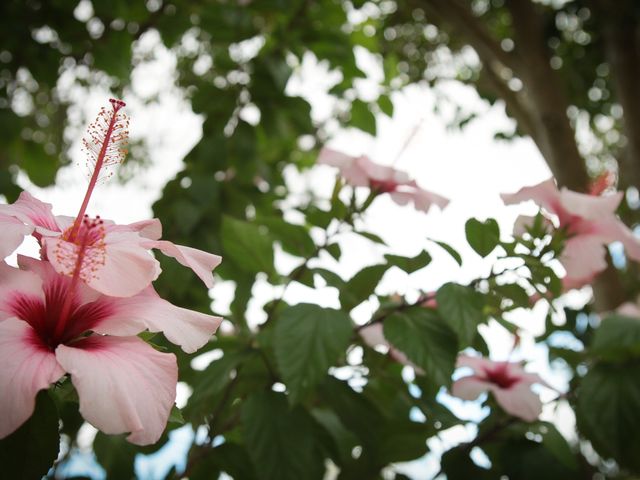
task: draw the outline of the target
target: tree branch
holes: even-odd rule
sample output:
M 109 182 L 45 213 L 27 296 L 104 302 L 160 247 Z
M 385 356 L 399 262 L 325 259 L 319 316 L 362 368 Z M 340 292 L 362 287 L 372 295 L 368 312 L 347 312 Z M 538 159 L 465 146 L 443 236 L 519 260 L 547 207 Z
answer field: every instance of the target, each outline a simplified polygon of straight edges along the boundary
M 624 109 L 623 126 L 628 143 L 624 158 L 621 159 L 621 168 L 625 173 L 625 185 L 640 185 L 640 96 L 638 96 L 638 79 L 640 79 L 640 47 L 637 40 L 639 27 L 635 12 L 635 2 L 631 0 L 619 0 L 615 2 L 610 2 L 599 0 L 591 0 L 591 7 L 602 20 L 606 56 L 611 68 L 613 84 L 615 88 L 616 98 Z
M 512 17 L 515 41 L 515 50 L 521 58 L 523 67 L 519 75 L 524 84 L 525 90 L 531 98 L 532 113 L 540 128 L 541 150 L 558 183 L 575 191 L 584 192 L 588 188 L 589 180 L 584 161 L 578 150 L 574 133 L 566 113 L 569 103 L 558 75 L 550 66 L 550 54 L 547 48 L 542 16 L 537 7 L 529 0 L 507 0 L 505 4 Z
M 498 62 L 514 71 L 519 70 L 518 64 L 520 60 L 510 52 L 503 50 L 497 39 L 492 35 L 479 18 L 474 15 L 468 8 L 460 4 L 458 0 L 424 0 L 423 4 L 427 9 L 431 15 L 438 17 L 451 25 L 454 29 L 462 34 L 476 51 L 480 57 L 484 58 L 483 62 Z

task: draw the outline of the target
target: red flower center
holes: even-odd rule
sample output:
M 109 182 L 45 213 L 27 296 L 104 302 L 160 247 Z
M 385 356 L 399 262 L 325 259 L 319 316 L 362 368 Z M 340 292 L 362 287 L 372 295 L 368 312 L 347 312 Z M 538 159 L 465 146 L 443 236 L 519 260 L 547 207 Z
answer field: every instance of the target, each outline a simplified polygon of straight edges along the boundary
M 68 343 L 90 330 L 98 323 L 112 313 L 109 303 L 101 299 L 81 305 L 80 280 L 86 280 L 105 263 L 105 251 L 103 222 L 99 217 L 94 220 L 85 217 L 78 227 L 72 226 L 63 233 L 62 240 L 57 244 L 55 255 L 62 268 L 62 275 L 51 272 L 43 278 L 43 288 L 44 298 L 15 291 L 9 302 L 11 313 L 31 325 L 36 333 L 34 340 L 47 349 L 54 350 L 58 345 Z
M 105 234 L 103 223 L 99 216 L 91 220 L 86 214 L 82 221 L 77 228 L 75 224 L 67 229 L 62 235 L 63 242 L 58 243 L 55 253 L 58 263 L 62 268 L 62 273 L 71 276 L 77 275 L 86 282 L 104 265 L 106 258 L 106 249 L 104 240 Z
M 500 363 L 493 368 L 487 369 L 484 371 L 488 381 L 497 385 L 501 388 L 506 389 L 511 387 L 520 381 L 520 378 L 516 376 L 510 374 L 506 363 Z
M 106 302 L 101 299 L 80 305 L 79 294 L 71 290 L 74 281 L 66 276 L 56 275 L 44 285 L 44 299 L 16 292 L 9 301 L 9 308 L 12 314 L 28 323 L 35 331 L 37 337 L 33 339 L 43 347 L 53 351 L 58 345 L 67 343 L 77 338 L 94 327 L 104 319 L 112 314 L 112 307 Z M 66 302 L 70 305 L 66 320 L 62 318 Z M 59 328 L 62 321 L 64 328 Z
M 393 192 L 397 189 L 398 185 L 396 182 L 389 180 L 380 180 L 370 179 L 370 187 L 382 193 L 389 193 Z

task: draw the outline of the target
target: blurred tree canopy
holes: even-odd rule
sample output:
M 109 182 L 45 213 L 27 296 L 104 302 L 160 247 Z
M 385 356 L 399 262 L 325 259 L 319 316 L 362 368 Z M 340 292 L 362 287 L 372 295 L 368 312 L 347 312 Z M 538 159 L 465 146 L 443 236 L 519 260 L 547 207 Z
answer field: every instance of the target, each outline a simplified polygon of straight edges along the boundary
M 421 366 L 435 375 L 415 378 L 421 394 L 412 396 L 397 363 L 367 347 L 364 354 L 370 379 L 362 393 L 325 373 L 329 366 L 345 362 L 345 350 L 353 341 L 347 313 L 370 295 L 392 260 L 346 281 L 330 271 L 309 268 L 309 261 L 324 251 L 339 259 L 340 251 L 332 236 L 332 219 L 353 227 L 361 211 L 335 196 L 330 203 L 313 199 L 297 207 L 304 220 L 300 225 L 284 222 L 281 204 L 288 194 L 282 170 L 290 164 L 302 169 L 312 166 L 332 124 L 351 126 L 375 135 L 377 114 L 393 115 L 392 93 L 412 84 L 432 85 L 451 79 L 470 85 L 488 102 L 502 102 L 517 125 L 513 131 L 496 132 L 497 139 L 531 136 L 560 185 L 583 193 L 602 171 L 617 171 L 619 188 L 628 193 L 619 215 L 632 227 L 640 220 L 636 208 L 640 171 L 640 3 L 634 0 L 544 0 L 407 0 L 403 1 L 281 0 L 64 1 L 6 0 L 0 4 L 0 190 L 10 202 L 18 195 L 17 176 L 21 170 L 40 187 L 53 183 L 59 167 L 68 163 L 69 136 L 65 134 L 70 84 L 88 88 L 98 81 L 126 98 L 133 69 L 145 59 L 133 55 L 135 43 L 154 30 L 177 58 L 177 84 L 204 120 L 202 138 L 184 159 L 184 168 L 165 188 L 153 210 L 164 223 L 164 238 L 223 255 L 219 276 L 236 284 L 230 319 L 237 334 L 217 337 L 205 348 L 225 353 L 202 372 L 192 369 L 188 356 L 157 340 L 179 358 L 181 378 L 195 390 L 183 415 L 194 427 L 205 425 L 208 440 L 191 448 L 186 475 L 193 479 L 216 478 L 220 471 L 239 479 L 322 479 L 327 457 L 340 468 L 340 479 L 378 478 L 388 465 L 421 457 L 427 451 L 426 440 L 445 428 L 462 422 L 434 399 L 440 387 L 431 381 L 439 375 L 450 380 L 456 351 L 468 346 L 487 352 L 475 327 L 502 312 L 488 293 L 479 307 L 465 286 L 459 299 L 472 311 L 473 335 L 464 337 L 446 327 L 433 327 L 443 344 L 452 343 L 446 362 L 434 366 L 429 359 Z M 626 472 L 639 472 L 637 433 L 625 446 L 625 428 L 637 432 L 640 390 L 637 380 L 638 351 L 634 342 L 622 359 L 558 348 L 550 355 L 564 360 L 574 373 L 586 364 L 597 366 L 581 379 L 589 397 L 568 398 L 577 411 L 580 434 L 593 442 L 592 459 L 576 441 L 570 446 L 550 423 L 524 424 L 503 418 L 499 411 L 482 422 L 477 439 L 445 453 L 442 468 L 449 478 L 495 478 L 504 471 L 512 478 L 589 478 L 597 472 L 615 478 L 630 478 Z M 312 286 L 318 277 L 341 292 L 342 311 L 327 312 L 311 305 L 288 306 L 280 300 L 264 307 L 268 319 L 257 334 L 248 327 L 245 314 L 258 271 L 275 286 L 298 282 Z M 341 75 L 329 92 L 338 100 L 328 120 L 314 121 L 306 99 L 288 93 L 288 81 L 309 53 Z M 171 302 L 206 312 L 212 300 L 187 270 L 166 261 L 157 288 Z M 607 269 L 596 289 L 600 310 L 612 308 L 640 292 L 637 267 L 629 264 L 625 270 Z M 98 435 L 93 449 L 112 479 L 132 477 L 135 449 L 121 439 Z M 383 72 L 376 99 L 362 98 L 356 84 L 366 76 L 355 59 L 358 48 L 371 54 Z M 566 329 L 589 346 L 595 329 L 576 312 L 568 311 Z M 274 244 L 303 261 L 298 268 L 283 276 L 274 266 Z M 601 391 L 633 397 L 635 412 L 612 413 Z M 481 443 L 494 466 L 487 470 L 472 463 L 467 454 Z M 73 438 L 79 427 L 77 412 L 61 412 L 66 434 Z M 522 307 L 522 291 L 494 284 L 489 287 Z M 293 347 L 309 335 L 319 335 L 319 343 L 291 359 Z M 409 411 L 416 406 L 429 418 L 426 424 L 410 421 Z M 394 321 L 419 324 L 421 315 L 408 307 L 407 317 Z M 263 388 L 279 382 L 287 384 L 290 396 Z M 402 264 L 423 268 L 429 259 L 406 258 Z M 459 129 L 472 119 L 460 104 Z M 326 232 L 324 243 L 314 241 L 313 228 Z M 542 284 L 559 280 L 540 270 Z M 542 343 L 559 328 L 550 323 Z M 616 342 L 606 337 L 604 351 Z M 223 435 L 225 444 L 210 443 Z
M 267 194 L 251 199 L 252 180 L 259 176 L 273 193 L 281 183 L 280 168 L 290 162 L 302 167 L 311 163 L 314 155 L 300 149 L 298 139 L 305 134 L 324 140 L 322 125 L 314 125 L 309 116 L 309 107 L 303 99 L 286 95 L 285 88 L 293 70 L 309 52 L 342 74 L 331 93 L 343 100 L 332 116 L 341 122 L 375 134 L 375 112 L 392 113 L 391 92 L 413 83 L 433 83 L 452 78 L 474 86 L 481 97 L 491 102 L 502 101 L 517 124 L 516 131 L 496 132 L 500 139 L 526 134 L 534 140 L 560 185 L 585 192 L 590 179 L 605 169 L 616 170 L 622 190 L 640 184 L 640 103 L 635 92 L 639 70 L 638 21 L 640 6 L 633 0 L 616 1 L 442 0 L 356 2 L 267 0 L 263 1 L 108 2 L 6 1 L 1 8 L 6 23 L 1 33 L 0 118 L 3 144 L 0 185 L 9 199 L 16 197 L 15 178 L 19 167 L 39 186 L 52 183 L 58 167 L 67 162 L 64 129 L 69 98 L 60 79 L 69 75 L 76 84 L 89 85 L 99 79 L 118 92 L 126 91 L 131 71 L 142 59 L 132 57 L 132 45 L 149 30 L 156 30 L 178 58 L 178 83 L 191 99 L 193 110 L 206 116 L 202 140 L 187 159 L 186 177 L 191 169 L 223 172 L 238 157 L 244 162 L 241 173 L 247 188 L 243 201 L 273 203 Z M 377 100 L 360 100 L 355 84 L 364 75 L 354 59 L 356 46 L 370 51 L 384 68 Z M 620 279 L 609 269 L 600 287 L 603 307 L 613 307 L 622 301 Z M 255 126 L 243 120 L 242 111 L 248 106 L 258 108 L 261 118 Z M 638 221 L 636 212 L 626 211 L 629 222 Z M 462 114 L 458 121 L 463 125 L 471 119 Z

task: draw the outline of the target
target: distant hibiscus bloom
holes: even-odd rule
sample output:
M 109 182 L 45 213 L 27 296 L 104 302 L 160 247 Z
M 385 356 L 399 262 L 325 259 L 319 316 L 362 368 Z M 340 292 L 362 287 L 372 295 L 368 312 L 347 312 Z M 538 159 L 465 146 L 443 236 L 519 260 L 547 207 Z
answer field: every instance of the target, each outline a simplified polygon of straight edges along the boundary
M 500 406 L 508 413 L 529 422 L 536 420 L 542 411 L 542 405 L 538 396 L 531 391 L 530 386 L 535 383 L 546 385 L 544 381 L 536 374 L 526 373 L 519 364 L 510 362 L 495 362 L 482 358 L 459 355 L 456 367 L 470 367 L 474 371 L 473 375 L 461 378 L 453 383 L 451 390 L 451 394 L 464 400 L 476 400 L 483 392 L 491 392 Z
M 84 222 L 76 226 L 72 217 L 53 215 L 51 205 L 41 201 L 23 191 L 17 201 L 9 205 L 0 205 L 0 253 L 4 259 L 19 246 L 25 235 L 32 234 L 38 239 L 42 247 L 43 259 L 49 260 L 58 273 L 70 274 L 75 262 L 75 255 L 80 249 L 80 241 L 87 241 L 86 260 L 83 265 L 82 280 L 94 289 L 107 295 L 123 297 L 137 294 L 157 278 L 161 270 L 158 262 L 148 250 L 156 248 L 194 271 L 210 289 L 213 285 L 212 271 L 221 261 L 221 257 L 196 249 L 160 240 L 162 227 L 158 219 L 147 220 L 127 225 L 118 225 L 111 221 L 96 219 L 101 225 L 101 234 L 86 236 Z
M 625 302 L 615 309 L 615 313 L 625 316 L 631 317 L 640 318 L 640 304 L 636 302 Z
M 392 167 L 380 165 L 373 162 L 366 156 L 355 157 L 327 148 L 323 148 L 319 155 L 317 163 L 333 166 L 339 168 L 342 175 L 350 185 L 368 187 L 381 193 L 388 193 L 395 202 L 403 206 L 412 202 L 416 209 L 427 212 L 433 204 L 442 209 L 448 205 L 449 200 L 441 196 L 423 189 L 405 173 Z
M 110 434 L 130 433 L 127 440 L 140 445 L 152 444 L 160 438 L 175 400 L 178 370 L 175 355 L 159 352 L 135 335 L 143 331 L 163 332 L 166 338 L 190 353 L 204 345 L 220 324 L 220 318 L 177 307 L 160 298 L 150 286 L 137 295 L 126 298 L 106 297 L 78 281 L 79 269 L 70 277 L 56 273 L 49 263 L 19 256 L 20 270 L 0 262 L 0 406 L 0 439 L 9 435 L 33 414 L 37 392 L 48 387 L 69 372 L 79 397 L 80 412 L 85 419 L 99 429 Z
M 535 186 L 525 187 L 513 194 L 501 194 L 504 204 L 510 205 L 532 200 L 544 209 L 547 215 L 551 216 L 558 228 L 565 229 L 568 238 L 560 258 L 568 277 L 567 285 L 573 287 L 590 283 L 597 274 L 607 267 L 605 245 L 619 240 L 624 246 L 629 257 L 640 262 L 640 241 L 625 224 L 616 217 L 615 212 L 623 197 L 623 191 L 611 195 L 597 196 L 574 192 L 564 188 L 558 190 L 552 178 Z M 521 226 L 531 220 L 526 217 L 520 217 L 516 224 Z

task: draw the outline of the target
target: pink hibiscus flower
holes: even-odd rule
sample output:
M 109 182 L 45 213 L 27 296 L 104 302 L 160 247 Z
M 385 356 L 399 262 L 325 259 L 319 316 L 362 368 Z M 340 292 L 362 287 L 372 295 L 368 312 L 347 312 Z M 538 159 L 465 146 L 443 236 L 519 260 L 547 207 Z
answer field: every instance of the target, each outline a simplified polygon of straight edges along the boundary
M 473 375 L 464 377 L 454 382 L 451 389 L 451 394 L 464 400 L 476 400 L 483 392 L 491 392 L 500 406 L 508 413 L 529 422 L 536 420 L 542 411 L 542 404 L 538 396 L 531 391 L 530 386 L 535 383 L 547 385 L 538 375 L 525 372 L 520 364 L 509 362 L 495 362 L 482 358 L 459 355 L 456 367 L 469 367 L 475 371 Z
M 596 275 L 607 267 L 605 245 L 619 240 L 624 246 L 629 257 L 635 260 L 640 260 L 640 241 L 623 222 L 616 217 L 615 212 L 623 197 L 623 192 L 602 196 L 591 195 L 574 192 L 564 188 L 558 190 L 552 178 L 535 186 L 525 187 L 513 194 L 501 194 L 503 201 L 508 205 L 520 203 L 531 199 L 541 206 L 557 227 L 565 230 L 568 238 L 560 258 L 572 285 L 584 285 L 591 282 Z M 529 221 L 526 217 L 520 217 L 516 225 L 523 225 Z
M 615 313 L 625 316 L 632 317 L 640 318 L 640 304 L 636 302 L 625 302 L 615 309 Z
M 125 297 L 139 293 L 158 277 L 161 271 L 159 263 L 148 250 L 155 248 L 193 270 L 209 289 L 214 285 L 212 271 L 221 261 L 221 257 L 196 249 L 160 240 L 162 227 L 158 218 L 126 225 L 118 225 L 108 220 L 86 218 L 76 227 L 73 218 L 53 215 L 51 205 L 40 201 L 26 192 L 22 192 L 17 201 L 9 205 L 0 205 L 0 222 L 5 225 L 0 231 L 0 254 L 5 258 L 15 250 L 26 234 L 32 234 L 38 239 L 42 247 L 42 258 L 50 261 L 57 272 L 69 275 L 73 270 L 76 257 L 84 243 L 86 248 L 81 279 L 94 289 L 107 295 Z M 89 228 L 90 224 L 100 228 Z
M 56 273 L 49 262 L 19 256 L 20 270 L 0 262 L 0 412 L 0 439 L 10 434 L 33 414 L 37 392 L 48 387 L 68 373 L 78 393 L 82 417 L 108 435 L 129 432 L 128 441 L 144 446 L 155 442 L 161 437 L 175 399 L 178 370 L 175 355 L 158 351 L 135 335 L 143 331 L 163 332 L 166 338 L 190 353 L 204 345 L 220 324 L 220 318 L 177 307 L 160 298 L 150 286 L 137 295 L 125 298 L 108 297 L 89 288 L 79 281 L 80 267 L 70 277 Z
M 74 270 L 79 253 L 83 252 L 81 279 L 94 289 L 106 295 L 122 297 L 132 296 L 142 291 L 156 279 L 161 271 L 158 261 L 148 251 L 155 248 L 193 270 L 210 289 L 213 285 L 212 271 L 221 261 L 221 257 L 203 251 L 161 240 L 161 224 L 157 218 L 128 225 L 120 225 L 98 218 L 91 220 L 85 214 L 91 196 L 97 184 L 102 180 L 111 176 L 110 168 L 120 164 L 125 159 L 128 134 L 128 119 L 122 109 L 126 104 L 120 100 L 110 99 L 111 109 L 103 108 L 94 123 L 90 124 L 83 143 L 91 173 L 87 190 L 78 214 L 75 218 L 53 215 L 51 205 L 41 202 L 24 191 L 13 205 L 0 205 L 0 254 L 3 260 L 18 247 L 26 235 L 33 234 L 41 245 L 42 259 L 50 261 L 58 273 L 71 275 Z
M 399 171 L 392 167 L 375 164 L 366 156 L 353 157 L 343 153 L 327 148 L 323 148 L 319 155 L 317 163 L 333 166 L 339 168 L 342 175 L 350 185 L 368 187 L 380 193 L 388 193 L 395 202 L 401 205 L 412 203 L 416 209 L 427 212 L 433 204 L 442 209 L 448 205 L 449 200 L 441 196 L 423 189 L 404 172 Z

